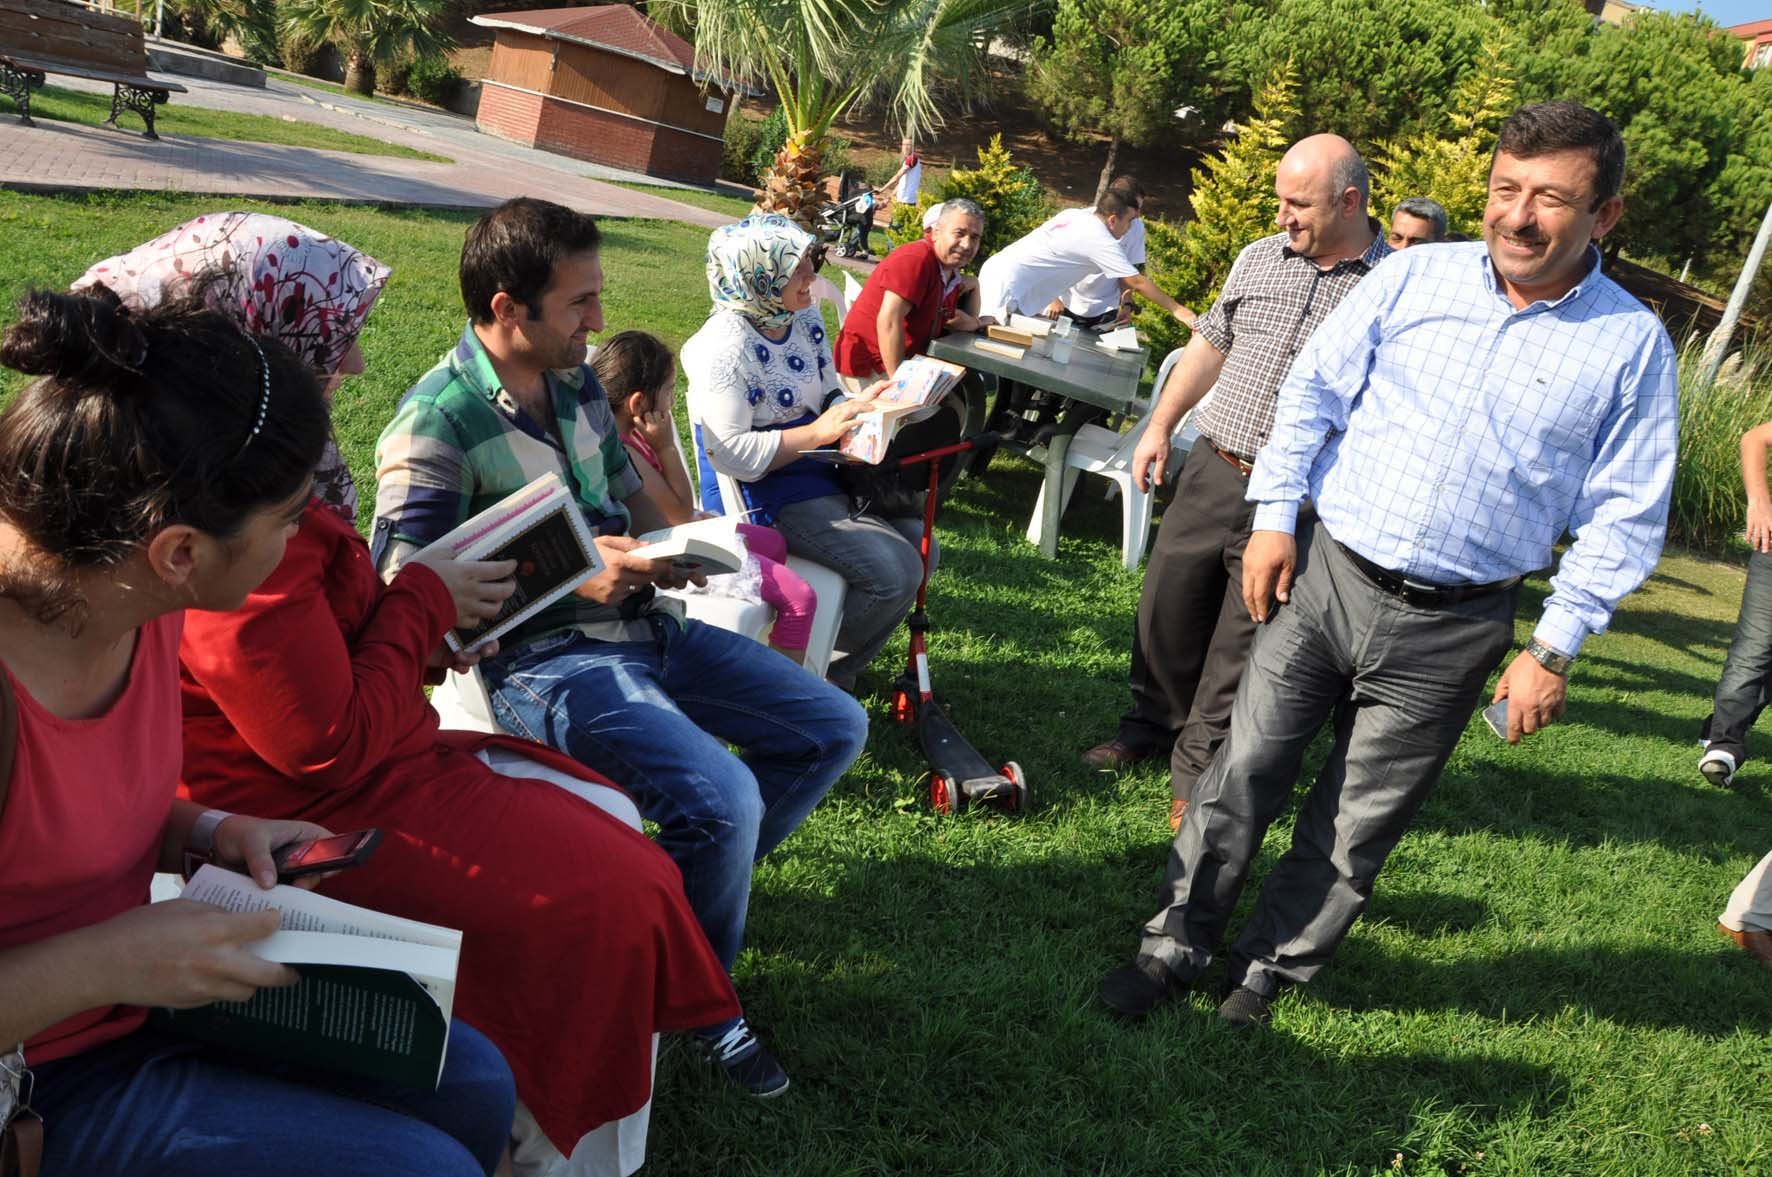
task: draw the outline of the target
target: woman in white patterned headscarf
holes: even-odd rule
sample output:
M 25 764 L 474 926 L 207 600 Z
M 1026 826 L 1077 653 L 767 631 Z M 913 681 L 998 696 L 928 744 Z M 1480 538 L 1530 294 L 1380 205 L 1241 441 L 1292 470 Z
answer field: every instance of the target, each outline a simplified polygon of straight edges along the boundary
M 830 681 L 847 689 L 911 608 L 923 569 L 915 540 L 921 533 L 921 518 L 889 519 L 855 507 L 831 464 L 807 453 L 832 450 L 870 401 L 845 398 L 832 361 L 826 327 L 812 300 L 811 289 L 820 248 L 813 236 L 779 215 L 753 214 L 710 235 L 706 267 L 713 310 L 707 323 L 683 346 L 680 365 L 688 381 L 688 403 L 702 474 L 703 505 L 711 510 L 752 511 L 754 521 L 774 526 L 786 539 L 789 551 L 833 568 L 849 582 L 837 644 L 846 654 L 830 667 Z M 744 502 L 722 503 L 715 472 L 737 480 Z
M 131 308 L 142 309 L 175 298 L 200 281 L 213 305 L 234 315 L 250 332 L 273 336 L 293 350 L 327 380 L 328 393 L 347 376 L 364 370 L 357 339 L 368 313 L 388 280 L 390 268 L 345 243 L 278 216 L 234 211 L 199 216 L 126 253 L 98 262 L 73 285 L 78 292 L 103 284 Z M 315 475 L 315 494 L 348 520 L 354 520 L 357 490 L 335 442 L 330 440 Z

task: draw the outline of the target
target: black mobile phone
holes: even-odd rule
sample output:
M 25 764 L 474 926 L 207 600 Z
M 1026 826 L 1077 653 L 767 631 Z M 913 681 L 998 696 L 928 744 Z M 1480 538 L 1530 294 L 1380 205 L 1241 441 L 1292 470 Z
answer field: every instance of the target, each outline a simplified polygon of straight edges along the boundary
M 287 883 L 307 875 L 336 871 L 360 865 L 368 859 L 381 841 L 381 830 L 373 828 L 290 844 L 276 850 L 273 855 L 278 883 Z

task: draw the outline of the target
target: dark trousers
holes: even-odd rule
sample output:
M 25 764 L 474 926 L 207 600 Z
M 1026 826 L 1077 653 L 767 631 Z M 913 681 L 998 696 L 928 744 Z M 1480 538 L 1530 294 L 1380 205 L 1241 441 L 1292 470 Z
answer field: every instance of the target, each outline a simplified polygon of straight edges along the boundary
M 1186 800 L 1223 740 L 1255 627 L 1241 601 L 1242 559 L 1254 507 L 1244 499 L 1248 478 L 1218 455 L 1203 437 L 1195 444 L 1175 477 L 1172 500 L 1165 510 L 1146 569 L 1132 645 L 1130 682 L 1133 706 L 1120 720 L 1119 739 L 1142 751 L 1170 751 L 1173 796 Z
M 1750 556 L 1738 621 L 1717 690 L 1712 715 L 1704 728 L 1709 748 L 1729 752 L 1738 767 L 1746 762 L 1746 735 L 1765 707 L 1772 684 L 1772 554 L 1755 552 Z
M 1287 605 L 1259 632 L 1233 711 L 1230 736 L 1201 780 L 1172 848 L 1161 894 L 1164 906 L 1146 926 L 1139 955 L 1157 960 L 1180 978 L 1190 981 L 1206 968 L 1228 922 L 1267 829 L 1292 796 L 1304 751 L 1319 727 L 1333 715 L 1334 746 L 1297 815 L 1291 848 L 1269 875 L 1232 955 L 1232 979 L 1270 998 L 1284 982 L 1305 983 L 1328 961 L 1364 908 L 1378 871 L 1430 793 L 1477 704 L 1485 681 L 1511 645 L 1518 586 L 1435 609 L 1413 607 L 1374 586 L 1320 527 L 1300 533 L 1304 564 Z

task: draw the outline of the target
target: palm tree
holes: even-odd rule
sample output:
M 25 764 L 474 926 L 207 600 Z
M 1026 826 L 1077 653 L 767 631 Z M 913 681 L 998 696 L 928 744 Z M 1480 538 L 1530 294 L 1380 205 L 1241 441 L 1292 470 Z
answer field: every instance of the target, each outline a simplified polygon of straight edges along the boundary
M 334 44 L 346 58 L 345 88 L 365 96 L 374 92 L 376 68 L 391 65 L 406 54 L 414 58 L 443 55 L 455 46 L 445 26 L 452 0 L 284 0 L 281 6 L 283 30 L 295 45 Z
M 941 123 L 937 87 L 964 98 L 975 90 L 982 76 L 984 50 L 991 34 L 1028 10 L 1027 0 L 656 0 L 648 9 L 672 8 L 665 19 L 680 28 L 693 24 L 697 63 L 708 76 L 739 78 L 765 83 L 776 91 L 789 131 L 759 194 L 761 207 L 809 223 L 816 205 L 823 144 L 833 120 L 861 98 L 876 99 L 885 106 L 889 121 L 907 136 Z

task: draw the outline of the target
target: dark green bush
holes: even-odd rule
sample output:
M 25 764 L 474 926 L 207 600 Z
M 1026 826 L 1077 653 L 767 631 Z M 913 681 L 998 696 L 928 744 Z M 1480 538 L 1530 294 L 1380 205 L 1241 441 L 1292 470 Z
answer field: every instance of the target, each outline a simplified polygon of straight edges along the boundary
M 439 106 L 447 106 L 459 91 L 464 81 L 462 75 L 443 57 L 425 57 L 413 62 L 409 70 L 406 83 L 410 93 L 424 102 Z

